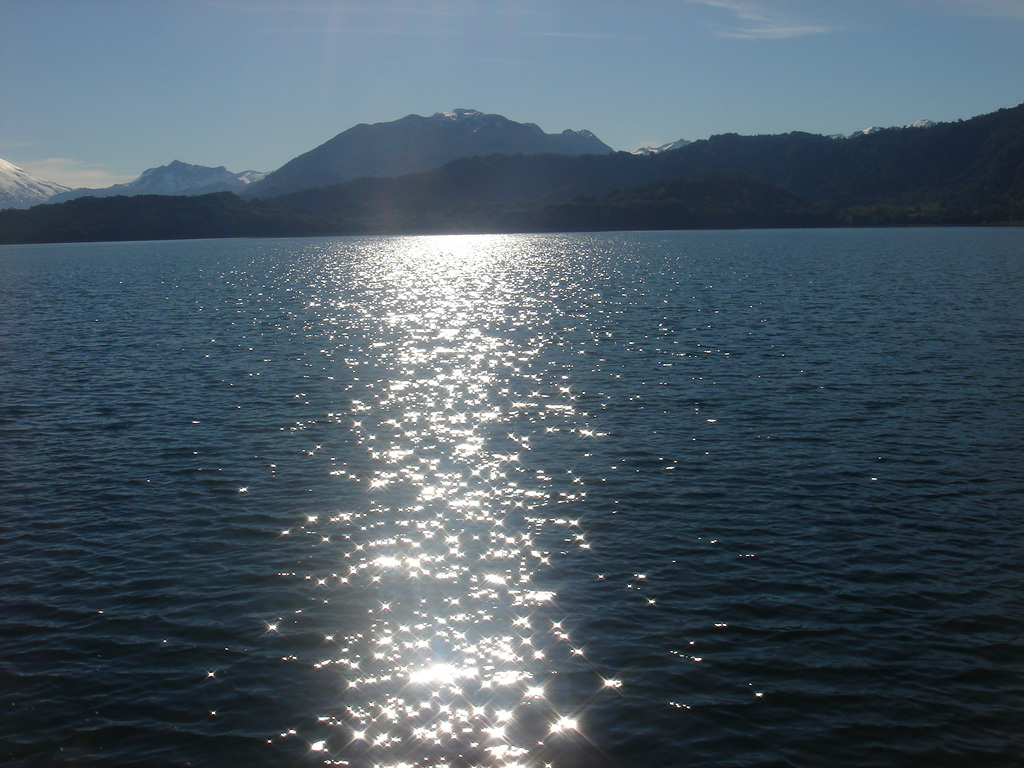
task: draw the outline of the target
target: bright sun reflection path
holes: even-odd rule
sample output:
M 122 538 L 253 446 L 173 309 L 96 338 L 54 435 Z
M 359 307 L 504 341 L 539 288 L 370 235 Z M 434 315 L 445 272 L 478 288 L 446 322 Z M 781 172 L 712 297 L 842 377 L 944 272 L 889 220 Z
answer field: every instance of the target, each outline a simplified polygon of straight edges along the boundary
M 523 246 L 512 236 L 379 240 L 380 249 L 335 283 L 360 286 L 341 298 L 317 302 L 334 310 L 322 321 L 350 345 L 336 351 L 352 369 L 351 407 L 330 417 L 365 449 L 371 469 L 354 471 L 340 462 L 331 473 L 361 486 L 364 508 L 310 516 L 304 529 L 318 532 L 324 544 L 338 548 L 338 571 L 311 580 L 321 588 L 337 589 L 366 612 L 365 631 L 333 634 L 317 669 L 335 671 L 343 708 L 319 717 L 332 731 L 310 743 L 339 764 L 423 767 L 459 764 L 508 768 L 546 763 L 556 745 L 585 730 L 582 703 L 619 682 L 603 680 L 590 666 L 579 643 L 573 643 L 555 590 L 552 562 L 589 547 L 578 519 L 585 494 L 580 480 L 561 467 L 536 467 L 531 459 L 536 446 L 549 441 L 595 439 L 600 436 L 579 409 L 567 373 L 544 353 L 560 342 L 534 292 L 520 286 Z M 592 688 L 579 691 L 571 673 L 586 673 Z

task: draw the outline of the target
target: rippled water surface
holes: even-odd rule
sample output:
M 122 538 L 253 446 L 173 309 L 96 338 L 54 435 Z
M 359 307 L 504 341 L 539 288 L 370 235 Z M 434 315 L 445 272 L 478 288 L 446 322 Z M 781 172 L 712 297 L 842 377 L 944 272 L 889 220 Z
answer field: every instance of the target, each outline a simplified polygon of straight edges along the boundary
M 554 766 L 1020 766 L 1024 754 L 1024 233 L 1020 229 L 667 233 L 187 242 L 4 247 L 0 256 L 0 760 L 8 766 Z

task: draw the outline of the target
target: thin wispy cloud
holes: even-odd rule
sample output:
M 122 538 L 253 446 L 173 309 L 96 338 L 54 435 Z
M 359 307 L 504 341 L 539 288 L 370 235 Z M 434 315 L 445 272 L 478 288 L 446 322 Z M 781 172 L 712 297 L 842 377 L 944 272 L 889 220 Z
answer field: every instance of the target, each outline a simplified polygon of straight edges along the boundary
M 535 30 L 518 33 L 527 36 L 561 38 L 566 39 L 604 41 L 630 39 L 632 36 L 609 32 L 608 33 L 594 32 L 582 32 L 563 30 Z
M 302 14 L 335 17 L 339 15 L 358 16 L 363 15 L 378 16 L 382 9 L 399 17 L 472 18 L 507 15 L 508 11 L 499 5 L 491 5 L 485 2 L 441 2 L 429 4 L 418 2 L 392 2 L 382 7 L 367 3 L 340 3 L 335 0 L 262 0 L 258 2 L 251 0 L 203 0 L 204 4 L 216 8 L 258 15 L 273 14 L 284 14 L 291 15 Z M 542 11 L 532 8 L 515 6 L 515 16 L 542 15 Z
M 777 9 L 772 9 L 765 3 L 750 2 L 746 0 L 683 0 L 683 1 L 721 9 L 732 17 L 731 23 L 718 29 L 716 33 L 723 37 L 747 39 L 782 39 L 834 32 L 835 28 L 817 24 L 806 23 L 779 13 Z
M 1024 20 L 1024 0 L 922 0 L 928 4 L 937 6 L 949 13 L 954 15 L 996 18 L 1014 18 Z
M 57 157 L 31 162 L 22 162 L 18 164 L 22 169 L 42 178 L 73 188 L 87 188 L 98 189 L 129 181 L 136 177 L 111 173 L 102 165 L 86 163 L 75 159 Z

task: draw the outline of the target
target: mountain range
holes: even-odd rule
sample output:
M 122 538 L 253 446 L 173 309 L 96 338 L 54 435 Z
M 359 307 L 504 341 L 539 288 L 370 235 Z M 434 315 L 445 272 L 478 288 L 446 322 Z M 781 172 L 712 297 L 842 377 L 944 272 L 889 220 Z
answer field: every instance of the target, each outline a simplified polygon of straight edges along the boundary
M 263 198 L 327 186 L 359 178 L 402 176 L 438 168 L 455 159 L 495 154 L 512 155 L 558 154 L 563 155 L 609 154 L 614 151 L 588 130 L 566 130 L 558 134 L 546 134 L 535 124 L 514 122 L 500 115 L 487 114 L 471 109 L 457 109 L 428 116 L 410 115 L 392 122 L 359 124 L 294 159 L 272 173 L 249 171 L 234 173 L 222 167 L 213 168 L 174 161 L 167 165 L 148 169 L 133 181 L 104 188 L 70 188 L 45 180 L 0 159 L 0 208 L 26 208 L 43 202 L 58 203 L 85 196 L 106 197 L 148 194 L 169 195 L 199 195 L 228 190 L 247 198 Z M 682 139 L 661 145 L 640 147 L 632 152 L 639 155 L 661 154 L 693 143 Z M 890 129 L 873 127 L 851 134 L 850 138 Z M 918 121 L 905 128 L 935 125 L 929 121 Z
M 614 151 L 588 130 L 565 130 L 558 134 L 546 134 L 535 124 L 514 122 L 500 115 L 487 114 L 471 109 L 457 109 L 428 116 L 410 115 L 396 121 L 354 126 L 270 173 L 251 171 L 236 173 L 226 169 L 187 164 L 177 160 L 163 166 L 148 169 L 133 181 L 104 188 L 70 188 L 36 177 L 0 159 L 0 208 L 25 208 L 44 202 L 58 203 L 85 196 L 106 197 L 148 194 L 171 195 L 199 195 L 228 190 L 247 198 L 271 197 L 307 189 L 324 187 L 362 177 L 389 177 L 406 175 L 434 169 L 456 159 L 494 154 L 515 155 L 556 154 L 565 155 L 608 154 Z M 689 145 L 691 141 L 682 139 L 657 146 L 643 146 L 632 152 L 639 155 L 659 154 Z M 851 134 L 850 138 L 892 129 L 873 127 Z M 906 128 L 935 125 L 929 121 L 917 121 Z
M 1024 104 L 966 120 L 864 131 L 843 139 L 799 132 L 756 136 L 725 134 L 637 153 L 612 152 L 588 132 L 571 131 L 549 136 L 536 127 L 465 109 L 350 129 L 236 194 L 228 192 L 192 197 L 88 197 L 22 211 L 0 211 L 0 242 L 11 242 L 240 236 L 731 227 L 1019 223 L 1024 221 Z M 421 172 L 396 175 L 403 168 L 442 161 L 441 139 L 422 141 L 434 154 L 419 151 L 411 135 L 444 136 L 469 149 L 452 161 Z M 535 137 L 533 149 L 493 153 L 485 137 L 501 132 Z M 323 186 L 323 168 L 348 180 Z M 560 141 L 558 154 L 541 134 Z M 272 191 L 290 188 L 297 191 L 271 196 Z
M 146 170 L 138 177 L 130 182 L 99 189 L 78 188 L 57 193 L 48 202 L 58 203 L 85 196 L 104 197 L 152 194 L 161 195 L 199 195 L 222 191 L 241 192 L 251 184 L 260 181 L 267 174 L 254 171 L 235 173 L 226 170 L 223 166 L 214 168 L 189 164 L 174 160 L 170 164 Z

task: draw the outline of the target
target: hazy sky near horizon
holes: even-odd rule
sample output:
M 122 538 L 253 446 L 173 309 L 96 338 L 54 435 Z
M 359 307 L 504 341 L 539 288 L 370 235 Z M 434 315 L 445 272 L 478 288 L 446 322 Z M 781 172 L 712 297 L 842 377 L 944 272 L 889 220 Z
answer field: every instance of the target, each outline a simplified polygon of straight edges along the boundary
M 940 121 L 963 119 L 1024 102 L 1024 0 L 420 0 L 0 0 L 0 157 L 46 178 L 71 186 L 106 187 L 173 160 L 243 170 L 270 171 L 358 123 L 372 123 L 465 107 L 537 124 L 547 132 L 587 128 L 617 151 L 728 132 L 750 134 L 800 131 L 847 134 L 870 125 L 902 125 L 924 118 Z

